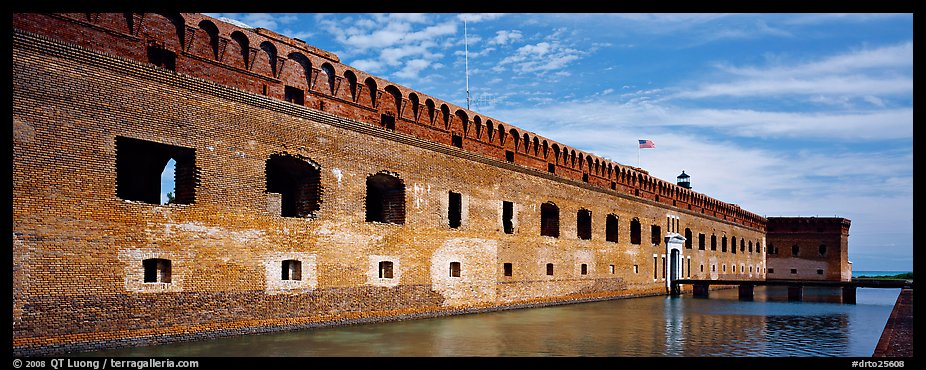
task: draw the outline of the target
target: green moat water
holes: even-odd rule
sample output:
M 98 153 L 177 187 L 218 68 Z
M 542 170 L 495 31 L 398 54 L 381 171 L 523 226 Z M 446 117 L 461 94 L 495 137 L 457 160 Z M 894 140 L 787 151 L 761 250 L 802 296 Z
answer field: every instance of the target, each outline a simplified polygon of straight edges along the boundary
M 787 356 L 810 357 L 870 357 L 877 344 L 900 290 L 858 288 L 856 305 L 840 304 L 838 290 L 823 288 L 805 288 L 804 302 L 787 302 L 786 288 L 756 287 L 754 302 L 738 301 L 736 289 L 712 291 L 709 299 L 693 298 L 690 294 L 675 298 L 661 296 L 626 299 L 425 319 L 313 329 L 225 338 L 211 340 L 73 354 L 77 356 L 236 357 L 365 356 L 641 356 L 652 357 L 679 356 L 770 357 Z

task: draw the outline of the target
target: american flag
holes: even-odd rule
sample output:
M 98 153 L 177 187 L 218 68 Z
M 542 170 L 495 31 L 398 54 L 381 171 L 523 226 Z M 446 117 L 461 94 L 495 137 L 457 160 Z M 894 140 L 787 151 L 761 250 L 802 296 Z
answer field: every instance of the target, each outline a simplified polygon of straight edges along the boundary
M 655 148 L 655 144 L 653 141 L 649 140 L 644 140 L 640 139 L 642 140 L 638 140 L 639 144 L 639 148 Z

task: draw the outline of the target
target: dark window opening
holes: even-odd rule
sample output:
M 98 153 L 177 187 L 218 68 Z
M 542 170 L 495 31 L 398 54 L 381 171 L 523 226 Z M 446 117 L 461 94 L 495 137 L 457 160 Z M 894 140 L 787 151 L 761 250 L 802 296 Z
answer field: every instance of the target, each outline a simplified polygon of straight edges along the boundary
M 288 102 L 293 103 L 300 105 L 304 105 L 305 101 L 305 94 L 303 90 L 295 87 L 289 86 L 285 86 L 284 93 L 284 100 Z
M 505 158 L 507 162 L 513 163 L 514 161 L 514 152 L 510 151 L 506 151 L 505 154 Z
M 827 249 L 826 245 L 822 245 L 822 243 L 818 248 L 819 255 L 822 256 L 826 256 Z
M 504 276 L 512 276 L 513 274 L 513 267 L 512 263 L 505 263 L 503 264 Z
M 552 276 L 553 274 L 553 265 L 552 263 L 548 263 L 547 265 L 546 263 L 546 275 Z
M 630 223 L 630 240 L 631 244 L 637 245 L 641 244 L 641 225 L 638 219 L 634 218 Z
M 503 201 L 502 217 L 504 233 L 509 234 L 513 234 L 514 229 L 513 228 L 513 202 Z
M 381 126 L 386 129 L 388 130 L 395 131 L 395 117 L 394 117 L 390 115 L 383 114 L 382 116 L 381 114 Z
M 616 182 L 612 181 L 610 185 L 611 190 L 616 190 Z
M 791 248 L 791 255 L 794 256 L 798 256 L 799 254 L 799 246 L 797 245 L 793 245 Z
M 588 181 L 589 183 L 589 177 L 587 173 L 584 173 L 582 177 L 582 181 L 587 183 Z
M 301 280 L 301 261 L 295 260 L 283 260 L 281 266 L 281 280 Z
M 555 204 L 547 202 L 541 205 L 541 235 L 546 236 L 559 237 L 559 209 Z
M 793 274 L 797 274 L 797 269 L 790 269 L 790 273 Z
M 192 204 L 195 200 L 195 189 L 199 183 L 198 170 L 195 166 L 195 150 L 176 146 L 123 137 L 115 137 L 116 151 L 116 194 L 119 198 L 153 204 L 162 204 L 162 191 L 168 203 L 185 204 Z M 161 189 L 161 176 L 171 159 L 174 163 L 174 189 Z
M 554 173 L 555 175 L 555 165 L 549 162 L 547 168 L 549 173 Z
M 716 251 L 717 249 L 717 240 L 716 236 L 712 234 L 711 237 L 711 248 L 709 248 L 713 251 Z
M 685 245 L 686 249 L 692 249 L 693 247 L 693 237 L 691 229 L 686 227 L 684 236 L 686 240 L 685 241 Z
M 382 173 L 368 176 L 366 183 L 367 188 L 366 193 L 366 222 L 377 222 L 397 224 L 404 224 L 405 218 L 405 187 L 402 180 L 394 176 Z
M 617 243 L 619 240 L 619 220 L 617 216 L 612 214 L 608 214 L 606 218 L 606 241 L 611 242 Z
M 144 283 L 171 283 L 171 261 L 167 259 L 152 258 L 143 260 L 144 278 Z
M 588 273 L 588 268 L 587 264 L 581 264 L 580 269 L 581 276 L 582 275 L 587 275 Z
M 817 273 L 818 275 L 822 275 L 824 274 L 824 270 L 822 269 L 817 269 Z
M 453 136 L 452 134 L 452 146 L 459 148 L 463 148 L 463 140 L 462 136 L 454 134 Z
M 389 261 L 380 261 L 378 266 L 379 274 L 379 278 L 384 278 L 389 279 L 393 278 L 393 262 Z
M 265 163 L 267 192 L 280 194 L 279 215 L 285 217 L 314 217 L 320 206 L 322 190 L 320 182 L 320 167 L 310 160 L 298 156 L 282 154 L 273 154 Z
M 172 71 L 176 71 L 176 53 L 173 52 L 164 48 L 160 45 L 149 45 L 147 48 L 147 53 L 149 62 L 155 65 Z
M 449 228 L 458 228 L 461 226 L 462 208 L 462 198 L 461 193 L 449 192 L 448 216 L 449 224 Z
M 705 236 L 703 233 L 699 233 L 699 239 L 698 237 L 699 243 L 699 250 L 705 250 Z
M 725 236 L 724 235 L 721 239 L 721 252 L 727 252 L 727 237 Z
M 582 209 L 580 209 L 577 214 L 577 238 L 584 240 L 590 240 L 592 236 L 592 218 L 591 211 Z
M 768 268 L 767 271 L 767 273 L 774 273 L 774 268 Z
M 653 275 L 654 280 L 658 278 L 658 257 L 654 257 L 654 268 L 653 273 L 654 271 L 654 277 Z
M 659 245 L 661 242 L 662 237 L 661 233 L 661 229 L 660 226 L 656 225 L 651 225 L 651 241 L 653 245 Z
M 451 262 L 450 265 L 450 269 L 449 276 L 452 277 L 460 277 L 461 271 L 461 263 L 459 262 Z

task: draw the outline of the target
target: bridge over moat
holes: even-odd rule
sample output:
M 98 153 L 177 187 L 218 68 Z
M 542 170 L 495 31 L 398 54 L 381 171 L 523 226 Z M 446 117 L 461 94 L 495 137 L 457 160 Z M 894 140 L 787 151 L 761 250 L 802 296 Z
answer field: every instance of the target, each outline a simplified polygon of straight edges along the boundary
M 851 304 L 856 304 L 856 288 L 913 288 L 913 280 L 871 279 L 854 279 L 850 281 L 797 280 L 710 280 L 688 279 L 678 279 L 672 281 L 670 293 L 673 297 L 681 294 L 681 284 L 692 284 L 694 297 L 705 298 L 709 297 L 709 289 L 711 285 L 737 285 L 739 290 L 739 300 L 753 300 L 755 286 L 788 286 L 788 297 L 790 301 L 803 301 L 803 288 L 808 286 L 815 287 L 825 287 L 842 288 L 842 303 Z

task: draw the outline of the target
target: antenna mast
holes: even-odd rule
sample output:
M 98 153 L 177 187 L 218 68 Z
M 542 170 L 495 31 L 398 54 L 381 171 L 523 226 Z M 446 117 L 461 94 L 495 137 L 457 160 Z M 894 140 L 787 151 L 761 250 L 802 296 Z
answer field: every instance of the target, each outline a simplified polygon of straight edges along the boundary
M 468 46 L 467 33 L 466 22 L 464 18 L 464 31 L 465 63 L 465 70 L 466 92 L 466 99 L 467 109 L 470 110 L 470 95 L 468 77 Z

